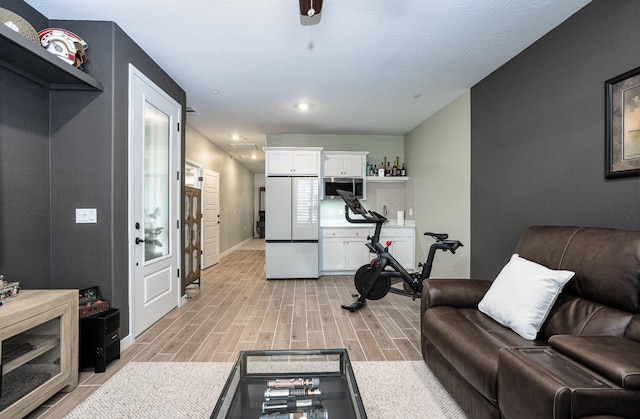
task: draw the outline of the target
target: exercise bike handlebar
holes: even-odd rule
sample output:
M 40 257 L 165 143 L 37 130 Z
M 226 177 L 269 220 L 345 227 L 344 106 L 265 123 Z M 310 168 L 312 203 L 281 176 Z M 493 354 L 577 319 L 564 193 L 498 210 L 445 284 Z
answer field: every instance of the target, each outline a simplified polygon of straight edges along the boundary
M 383 216 L 379 214 L 372 211 L 369 211 L 365 213 L 359 212 L 358 214 L 362 215 L 365 218 L 351 218 L 349 215 L 349 211 L 350 207 L 347 205 L 345 205 L 345 217 L 348 222 L 353 223 L 384 223 L 387 219 Z
M 352 192 L 341 190 L 337 190 L 337 192 L 345 202 L 345 218 L 351 223 L 370 223 L 381 224 L 385 222 L 387 218 L 373 211 L 366 210 Z M 361 215 L 364 218 L 351 218 L 349 215 L 349 209 L 355 214 Z

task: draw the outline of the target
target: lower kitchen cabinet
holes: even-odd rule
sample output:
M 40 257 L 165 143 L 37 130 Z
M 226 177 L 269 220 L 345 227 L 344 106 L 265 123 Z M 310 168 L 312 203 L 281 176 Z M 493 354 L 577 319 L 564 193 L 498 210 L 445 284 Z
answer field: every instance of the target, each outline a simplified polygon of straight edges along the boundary
M 332 274 L 345 273 L 352 273 L 364 264 L 369 263 L 369 251 L 366 245 L 367 240 L 370 230 L 367 228 L 322 228 L 322 255 L 321 270 L 326 273 Z
M 321 270 L 323 274 L 353 274 L 361 266 L 369 262 L 376 255 L 371 253 L 366 246 L 368 236 L 374 234 L 374 228 L 334 227 L 330 228 L 322 228 L 321 249 Z M 380 241 L 383 245 L 390 241 L 389 251 L 396 260 L 409 272 L 415 271 L 415 229 L 411 227 L 383 227 L 381 234 Z
M 411 228 L 395 227 L 383 227 L 381 233 L 380 242 L 384 245 L 390 241 L 389 252 L 408 272 L 412 272 L 416 270 L 415 255 L 415 229 Z

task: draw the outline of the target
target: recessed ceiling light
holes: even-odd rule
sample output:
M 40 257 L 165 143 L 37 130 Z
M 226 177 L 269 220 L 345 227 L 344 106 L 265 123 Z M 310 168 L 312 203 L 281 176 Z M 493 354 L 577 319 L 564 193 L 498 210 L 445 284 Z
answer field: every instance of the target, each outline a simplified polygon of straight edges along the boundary
M 240 139 L 240 136 L 237 134 L 232 134 L 231 138 L 236 141 Z
M 311 109 L 315 106 L 313 104 L 306 102 L 298 102 L 294 104 L 294 108 L 295 108 L 301 111 L 306 111 Z
M 257 159 L 257 157 L 254 153 L 251 157 L 253 160 Z

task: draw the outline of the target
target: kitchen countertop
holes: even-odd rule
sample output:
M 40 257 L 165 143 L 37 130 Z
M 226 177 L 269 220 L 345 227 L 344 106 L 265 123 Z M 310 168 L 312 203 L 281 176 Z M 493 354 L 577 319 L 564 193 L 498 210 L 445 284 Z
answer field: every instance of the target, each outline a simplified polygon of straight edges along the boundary
M 375 223 L 350 223 L 345 220 L 341 220 L 334 219 L 330 220 L 320 220 L 320 228 L 375 228 Z M 405 225 L 398 225 L 395 220 L 388 220 L 384 225 L 383 223 L 383 228 L 387 227 L 408 228 L 415 228 L 415 220 L 405 220 Z

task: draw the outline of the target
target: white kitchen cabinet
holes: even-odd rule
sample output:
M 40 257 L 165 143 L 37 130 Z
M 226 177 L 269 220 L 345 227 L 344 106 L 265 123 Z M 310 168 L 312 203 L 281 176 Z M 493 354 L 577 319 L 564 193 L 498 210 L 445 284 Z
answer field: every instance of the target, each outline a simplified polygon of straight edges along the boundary
M 321 148 L 312 147 L 306 148 L 276 147 L 265 147 L 266 159 L 266 176 L 320 176 L 321 158 Z
M 364 177 L 365 175 L 366 158 L 367 152 L 322 152 L 323 166 L 323 177 Z
M 416 270 L 415 255 L 415 228 L 399 227 L 383 227 L 381 233 L 380 242 L 384 247 L 387 242 L 391 242 L 389 248 L 389 252 L 408 272 L 412 272 Z
M 329 273 L 354 273 L 361 266 L 369 262 L 369 251 L 366 246 L 367 238 L 370 233 L 370 229 L 366 228 L 322 228 L 322 256 L 321 271 Z

